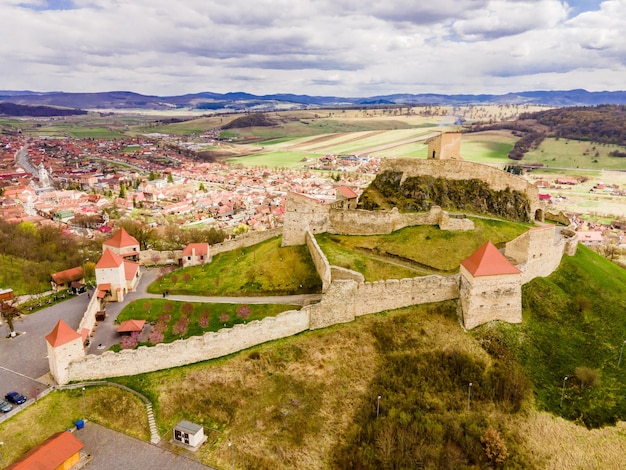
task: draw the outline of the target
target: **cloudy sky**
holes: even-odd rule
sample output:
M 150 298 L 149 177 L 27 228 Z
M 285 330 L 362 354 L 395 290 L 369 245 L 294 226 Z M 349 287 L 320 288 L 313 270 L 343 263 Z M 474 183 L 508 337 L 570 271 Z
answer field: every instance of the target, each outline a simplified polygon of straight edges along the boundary
M 288 93 L 353 97 L 405 93 L 500 93 L 531 90 L 561 90 L 582 88 L 593 91 L 626 89 L 626 0 L 206 0 L 0 0 L 0 90 L 20 90 L 85 92 L 127 90 L 145 94 L 172 95 L 210 91 L 218 92 L 243 91 L 257 94 Z

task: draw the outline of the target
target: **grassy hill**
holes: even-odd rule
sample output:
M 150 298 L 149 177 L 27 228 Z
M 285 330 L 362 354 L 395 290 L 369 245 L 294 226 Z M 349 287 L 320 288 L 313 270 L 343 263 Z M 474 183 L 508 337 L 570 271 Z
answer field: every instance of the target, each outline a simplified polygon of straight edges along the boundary
M 262 345 L 219 360 L 119 380 L 149 395 L 157 404 L 158 421 L 162 433 L 184 417 L 214 430 L 215 445 L 201 457 L 206 464 L 225 466 L 229 461 L 227 442 L 234 442 L 237 468 L 485 468 L 503 458 L 505 468 L 611 468 L 617 464 L 624 440 L 619 438 L 624 426 L 593 431 L 587 430 L 626 419 L 626 409 L 618 398 L 626 392 L 626 383 L 617 362 L 625 331 L 626 273 L 582 246 L 576 256 L 564 258 L 560 269 L 548 278 L 534 280 L 524 288 L 524 323 L 518 326 L 495 322 L 465 333 L 458 325 L 455 302 L 432 304 L 362 317 L 353 322 Z M 547 436 L 568 437 L 567 444 L 549 440 Z

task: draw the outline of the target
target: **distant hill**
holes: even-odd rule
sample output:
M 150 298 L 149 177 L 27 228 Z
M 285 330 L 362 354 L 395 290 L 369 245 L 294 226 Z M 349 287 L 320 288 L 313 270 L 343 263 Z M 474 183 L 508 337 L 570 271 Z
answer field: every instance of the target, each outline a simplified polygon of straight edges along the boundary
M 518 105 L 529 104 L 559 107 L 568 106 L 588 106 L 600 104 L 626 104 L 626 91 L 602 92 L 589 92 L 585 90 L 570 90 L 568 91 L 535 91 L 511 93 L 501 95 L 483 94 L 478 95 L 470 94 L 449 95 L 445 94 L 395 94 L 355 98 L 285 94 L 255 95 L 242 92 L 218 93 L 206 92 L 176 96 L 165 96 L 143 95 L 127 91 L 121 91 L 90 93 L 81 93 L 17 91 L 0 91 L 0 102 L 8 102 L 24 105 L 38 105 L 88 109 L 131 109 L 162 110 L 182 108 L 233 111 L 242 111 L 246 110 L 263 111 L 278 109 L 300 109 L 317 107 L 376 106 L 392 106 L 428 104 L 437 105 L 500 104 L 513 104 Z
M 28 116 L 33 117 L 40 117 L 63 116 L 88 114 L 86 113 L 88 112 L 80 109 L 71 109 L 57 108 L 49 106 L 35 105 L 37 106 L 14 104 L 16 103 L 0 103 L 0 115 L 20 117 L 24 117 Z

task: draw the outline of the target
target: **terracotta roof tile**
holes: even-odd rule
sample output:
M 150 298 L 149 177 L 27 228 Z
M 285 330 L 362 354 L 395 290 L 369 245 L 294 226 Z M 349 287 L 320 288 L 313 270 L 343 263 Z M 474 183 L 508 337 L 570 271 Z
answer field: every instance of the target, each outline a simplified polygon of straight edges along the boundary
M 517 268 L 502 255 L 492 242 L 488 241 L 469 257 L 460 262 L 462 266 L 475 277 L 480 276 L 485 276 L 505 274 L 518 274 L 522 272 Z
M 97 263 L 95 267 L 97 269 L 116 268 L 123 264 L 124 261 L 123 258 L 116 254 L 108 248 L 106 248 L 103 254 Z
M 139 245 L 139 242 L 133 237 L 123 228 L 122 228 L 117 232 L 108 240 L 102 243 L 106 246 L 112 246 L 118 248 L 127 247 L 132 246 Z
M 80 451 L 84 447 L 83 443 L 70 432 L 66 431 L 62 431 L 52 436 L 45 441 L 29 451 L 21 459 L 7 468 L 19 470 L 30 470 L 34 469 L 47 470 L 53 470 L 59 468 L 63 468 L 63 464 L 71 457 Z
M 60 319 L 57 324 L 53 330 L 45 337 L 49 344 L 53 347 L 57 347 L 67 343 L 77 338 L 82 338 L 81 334 L 73 330 L 67 323 Z
M 189 243 L 185 248 L 182 253 L 183 256 L 192 256 L 192 250 L 195 249 L 195 256 L 206 255 L 208 254 L 209 247 L 209 243 Z
M 141 331 L 143 328 L 146 322 L 145 320 L 128 320 L 121 323 L 117 330 L 118 333 Z

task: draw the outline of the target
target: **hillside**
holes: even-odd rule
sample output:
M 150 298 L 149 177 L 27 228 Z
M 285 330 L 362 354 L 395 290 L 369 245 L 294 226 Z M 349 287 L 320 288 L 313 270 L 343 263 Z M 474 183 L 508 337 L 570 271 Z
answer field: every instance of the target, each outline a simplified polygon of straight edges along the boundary
M 626 273 L 582 246 L 575 257 L 565 257 L 559 270 L 548 278 L 535 280 L 524 288 L 524 322 L 520 325 L 491 323 L 465 334 L 458 325 L 455 302 L 427 305 L 362 317 L 353 322 L 262 345 L 224 359 L 118 380 L 155 399 L 162 433 L 182 418 L 202 423 L 214 431 L 215 446 L 201 457 L 209 465 L 227 466 L 230 456 L 227 442 L 233 442 L 237 468 L 485 468 L 502 458 L 505 468 L 615 468 L 624 443 L 618 436 L 623 426 L 588 432 L 582 424 L 595 428 L 626 419 L 626 408 L 617 397 L 626 393 L 626 385 L 616 365 L 625 325 Z M 568 436 L 566 451 L 562 442 L 540 439 L 539 435 Z M 543 411 L 577 421 L 579 425 L 548 417 Z

